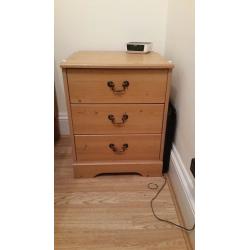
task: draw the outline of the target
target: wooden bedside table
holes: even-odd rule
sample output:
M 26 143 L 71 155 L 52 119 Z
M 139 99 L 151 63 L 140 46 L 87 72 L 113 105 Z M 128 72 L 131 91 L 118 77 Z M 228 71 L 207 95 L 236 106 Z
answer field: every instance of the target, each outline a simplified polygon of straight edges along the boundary
M 66 97 L 73 150 L 73 164 L 75 177 L 93 177 L 102 173 L 136 172 L 144 176 L 162 176 L 163 156 L 167 114 L 170 90 L 170 81 L 173 64 L 168 62 L 158 54 L 153 52 L 146 54 L 128 54 L 124 52 L 103 52 L 81 51 L 75 53 L 61 63 Z

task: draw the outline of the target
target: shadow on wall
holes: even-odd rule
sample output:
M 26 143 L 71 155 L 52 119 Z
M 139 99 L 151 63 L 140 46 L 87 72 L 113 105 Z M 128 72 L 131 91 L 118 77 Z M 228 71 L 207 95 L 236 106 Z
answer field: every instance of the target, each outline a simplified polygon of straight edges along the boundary
M 176 88 L 176 87 L 172 82 L 171 87 L 171 98 L 172 102 L 174 99 L 175 101 L 177 96 L 178 90 Z

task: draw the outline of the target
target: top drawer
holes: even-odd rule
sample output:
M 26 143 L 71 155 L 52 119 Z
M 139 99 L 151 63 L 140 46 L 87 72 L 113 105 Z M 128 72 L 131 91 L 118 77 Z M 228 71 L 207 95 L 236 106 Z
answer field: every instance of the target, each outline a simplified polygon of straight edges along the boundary
M 70 102 L 73 103 L 165 103 L 165 95 L 167 84 L 167 69 L 91 69 L 67 69 L 67 73 L 69 90 Z

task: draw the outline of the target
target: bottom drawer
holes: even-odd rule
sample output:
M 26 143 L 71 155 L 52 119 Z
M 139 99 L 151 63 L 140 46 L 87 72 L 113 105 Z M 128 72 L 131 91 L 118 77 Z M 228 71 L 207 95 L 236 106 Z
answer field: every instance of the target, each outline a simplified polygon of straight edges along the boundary
M 75 135 L 75 142 L 77 161 L 102 160 L 159 160 L 161 134 L 155 134 L 145 135 L 141 134 L 139 135 Z

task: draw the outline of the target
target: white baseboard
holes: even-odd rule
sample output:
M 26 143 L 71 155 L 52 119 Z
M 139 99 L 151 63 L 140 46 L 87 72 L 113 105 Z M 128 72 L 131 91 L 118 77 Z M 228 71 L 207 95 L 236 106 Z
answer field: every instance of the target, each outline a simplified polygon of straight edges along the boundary
M 58 119 L 59 123 L 59 127 L 60 135 L 68 135 L 70 134 L 69 129 L 68 117 L 67 113 L 59 113 Z
M 195 219 L 195 199 L 194 184 L 194 180 L 185 167 L 179 153 L 174 145 L 173 146 L 170 158 L 170 163 L 168 175 L 171 181 L 175 194 L 178 204 L 179 205 L 184 222 L 187 227 L 192 227 L 194 223 Z M 191 243 L 194 249 L 194 231 L 190 233 L 190 237 Z

